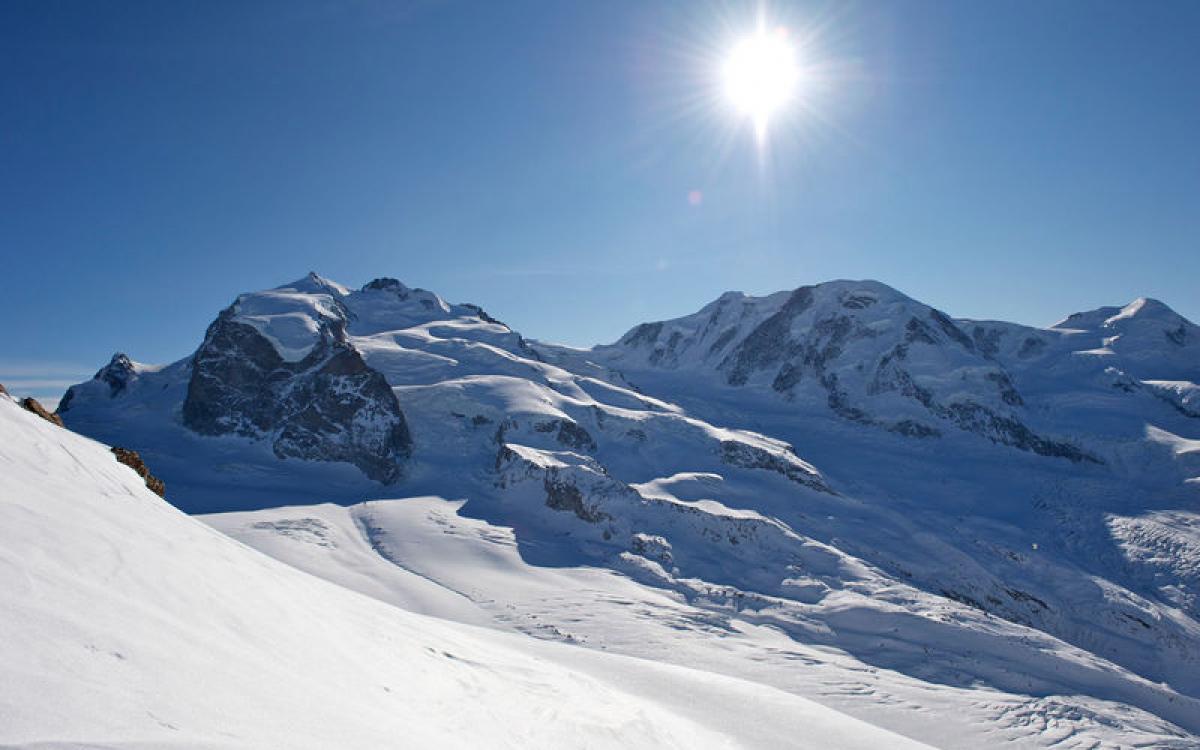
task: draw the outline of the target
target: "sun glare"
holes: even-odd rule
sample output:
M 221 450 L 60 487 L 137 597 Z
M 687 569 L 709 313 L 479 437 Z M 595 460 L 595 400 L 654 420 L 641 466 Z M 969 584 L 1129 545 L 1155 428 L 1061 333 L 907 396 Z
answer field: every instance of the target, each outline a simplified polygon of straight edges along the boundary
M 741 40 L 733 47 L 722 68 L 722 76 L 725 94 L 736 109 L 751 120 L 760 143 L 765 138 L 770 119 L 794 97 L 800 77 L 795 51 L 785 28 L 779 27 L 770 31 L 760 28 L 756 33 Z

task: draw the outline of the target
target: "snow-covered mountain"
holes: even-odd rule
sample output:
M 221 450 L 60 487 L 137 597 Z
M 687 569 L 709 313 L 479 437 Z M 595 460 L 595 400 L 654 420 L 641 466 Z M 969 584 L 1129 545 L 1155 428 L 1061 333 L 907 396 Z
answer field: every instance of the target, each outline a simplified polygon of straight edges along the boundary
M 1075 314 L 1051 328 L 1039 329 L 1007 323 L 955 320 L 876 281 L 835 281 L 759 298 L 729 292 L 697 313 L 674 320 L 638 325 L 613 345 L 597 347 L 581 357 L 619 370 L 638 383 L 668 380 L 686 392 L 698 385 L 715 384 L 773 394 L 799 412 L 830 412 L 848 420 L 919 438 L 941 437 L 947 430 L 960 430 L 1033 453 L 1079 462 L 1104 463 L 1109 439 L 1142 438 L 1138 431 L 1111 433 L 1103 413 L 1115 410 L 1130 414 L 1134 423 L 1158 418 L 1158 406 L 1140 397 L 1109 399 L 1108 392 L 1155 396 L 1186 416 L 1195 416 L 1189 383 L 1200 380 L 1200 329 L 1158 301 L 1141 299 L 1125 307 Z M 546 347 L 553 360 L 579 360 L 581 353 Z M 682 371 L 683 379 L 656 375 Z
M 950 748 L 992 743 L 1196 746 L 1200 720 L 1200 331 L 1160 303 L 1148 300 L 1073 316 L 1048 329 L 953 318 L 876 282 L 834 281 L 758 299 L 730 292 L 691 316 L 636 327 L 614 344 L 583 351 L 528 341 L 474 305 L 450 305 L 434 294 L 383 278 L 355 291 L 313 275 L 292 284 L 240 297 L 213 322 L 194 356 L 167 366 L 140 365 L 119 354 L 92 381 L 71 388 L 58 410 L 69 428 L 140 451 L 168 487 L 168 499 L 189 512 L 250 511 L 206 516 L 207 522 L 289 563 L 384 601 L 454 619 L 705 669 L 808 697 L 907 736 Z M 913 720 L 913 709 L 938 711 L 938 725 Z M 325 501 L 333 507 L 259 509 Z

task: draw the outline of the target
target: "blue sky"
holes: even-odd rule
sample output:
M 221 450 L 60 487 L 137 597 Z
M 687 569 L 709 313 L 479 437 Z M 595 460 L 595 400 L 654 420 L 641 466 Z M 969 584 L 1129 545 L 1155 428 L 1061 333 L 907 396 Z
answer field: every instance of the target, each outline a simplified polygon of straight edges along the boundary
M 877 278 L 956 316 L 999 318 L 1044 325 L 1075 311 L 1151 295 L 1200 320 L 1200 2 L 951 2 L 773 3 L 769 19 L 805 36 L 802 57 L 820 70 L 801 103 L 775 124 L 765 157 L 736 113 L 708 96 L 723 50 L 755 22 L 755 2 L 436 2 L 8 2 L 0 4 L 0 257 L 8 271 L 0 349 L 0 382 L 45 395 L 91 373 L 117 349 L 148 363 L 174 360 L 193 351 L 209 322 L 238 292 L 278 285 L 312 270 L 353 286 L 385 274 L 484 307 L 528 336 L 580 345 L 610 341 L 639 321 L 688 314 L 729 288 L 760 294 L 832 278 Z

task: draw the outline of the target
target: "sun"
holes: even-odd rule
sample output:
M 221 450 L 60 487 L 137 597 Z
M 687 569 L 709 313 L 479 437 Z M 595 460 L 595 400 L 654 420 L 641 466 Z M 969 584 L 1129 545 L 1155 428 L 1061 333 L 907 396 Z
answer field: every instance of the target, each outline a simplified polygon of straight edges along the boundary
M 724 92 L 730 103 L 743 115 L 750 118 L 759 141 L 765 139 L 770 119 L 793 99 L 801 77 L 795 50 L 784 27 L 768 30 L 761 27 L 753 34 L 743 38 L 735 44 L 725 60 L 721 72 Z

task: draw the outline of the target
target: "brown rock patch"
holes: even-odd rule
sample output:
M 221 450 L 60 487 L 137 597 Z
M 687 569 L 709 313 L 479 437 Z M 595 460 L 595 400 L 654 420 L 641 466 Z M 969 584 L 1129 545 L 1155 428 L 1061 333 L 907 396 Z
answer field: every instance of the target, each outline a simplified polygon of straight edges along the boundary
M 144 481 L 147 487 L 161 497 L 165 497 L 165 482 L 151 474 L 144 462 L 136 451 L 114 446 L 112 451 L 118 461 L 132 468 Z
M 35 399 L 30 397 L 26 397 L 20 401 L 20 405 L 25 409 L 50 422 L 60 427 L 64 426 L 61 417 L 48 411 Z

